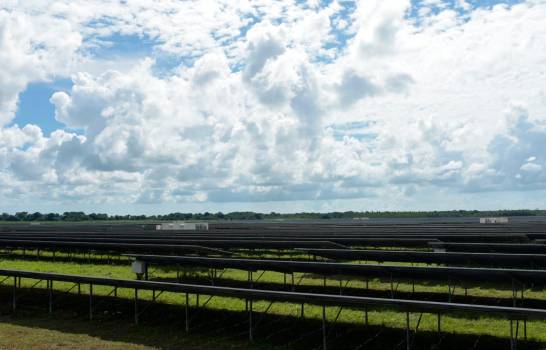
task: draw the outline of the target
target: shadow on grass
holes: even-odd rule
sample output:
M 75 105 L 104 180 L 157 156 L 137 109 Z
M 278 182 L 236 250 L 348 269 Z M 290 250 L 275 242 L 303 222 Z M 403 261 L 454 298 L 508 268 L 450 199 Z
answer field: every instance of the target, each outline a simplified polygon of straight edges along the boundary
M 185 306 L 140 301 L 138 307 L 140 313 L 138 325 L 134 325 L 134 304 L 131 300 L 109 297 L 94 297 L 93 321 L 89 321 L 89 298 L 85 295 L 55 293 L 54 313 L 50 317 L 47 312 L 48 296 L 45 290 L 20 290 L 17 314 L 11 314 L 11 294 L 9 288 L 0 288 L 0 295 L 0 322 L 34 328 L 45 329 L 74 334 L 85 334 L 105 340 L 144 345 L 164 349 L 322 349 L 322 324 L 320 320 L 306 318 L 274 315 L 257 312 L 253 313 L 253 342 L 249 342 L 249 313 L 243 310 L 239 312 L 214 310 L 194 306 L 189 308 L 189 334 L 185 332 Z M 362 323 L 336 323 L 329 321 L 327 325 L 327 349 L 406 349 L 406 330 L 374 325 L 366 326 Z M 508 339 L 498 337 L 439 333 L 419 330 L 414 337 L 415 322 L 413 322 L 410 340 L 414 349 L 510 349 Z M 540 349 L 544 344 L 519 341 L 517 349 Z M 294 313 L 298 313 L 299 307 L 294 305 Z M 401 312 L 400 319 L 405 318 Z
M 457 295 L 454 294 L 449 298 L 447 286 L 440 283 L 434 283 L 420 282 L 419 287 L 420 291 L 395 290 L 392 293 L 388 286 L 381 290 L 377 289 L 367 289 L 360 287 L 352 287 L 351 283 L 347 283 L 348 279 L 341 281 L 341 286 L 332 284 L 332 280 L 328 280 L 329 285 L 325 287 L 321 285 L 313 285 L 297 284 L 297 279 L 293 289 L 298 292 L 320 293 L 327 294 L 338 294 L 382 298 L 391 298 L 415 300 L 424 300 L 442 302 L 453 302 L 467 304 L 474 304 L 513 307 L 514 300 L 510 297 L 501 298 L 497 296 L 478 295 L 464 295 L 464 288 L 457 286 L 456 289 Z M 289 291 L 293 288 L 290 282 L 286 284 L 276 282 L 262 281 L 253 281 L 254 288 L 270 290 L 280 290 Z M 542 309 L 546 309 L 546 300 L 526 297 L 525 299 L 521 299 L 519 293 L 516 299 L 517 306 L 522 307 Z M 227 278 L 217 278 L 214 285 L 239 288 L 247 288 L 249 282 Z M 188 274 L 182 278 L 179 282 L 183 283 L 198 284 L 211 284 L 210 278 L 197 274 Z M 158 275 L 149 279 L 152 281 L 177 283 L 177 279 L 172 277 L 163 277 Z M 445 292 L 439 292 L 429 289 L 423 291 L 425 286 L 435 287 L 440 286 L 445 286 Z M 398 280 L 393 286 L 405 284 L 405 287 L 411 286 L 411 280 Z M 306 280 L 313 279 L 322 283 L 322 276 L 306 275 Z M 488 286 L 493 289 L 494 285 Z M 381 281 L 385 283 L 389 282 Z

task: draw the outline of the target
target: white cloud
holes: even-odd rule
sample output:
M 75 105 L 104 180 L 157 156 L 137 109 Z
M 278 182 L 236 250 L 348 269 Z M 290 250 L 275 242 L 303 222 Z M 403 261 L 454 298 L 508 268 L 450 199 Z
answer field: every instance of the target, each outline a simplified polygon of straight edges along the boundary
M 12 120 L 19 94 L 29 82 L 70 75 L 74 84 L 70 91 L 53 93 L 50 100 L 55 107 L 55 118 L 69 129 L 44 136 L 37 125 L 0 127 L 0 180 L 1 196 L 98 203 L 252 202 L 370 198 L 406 198 L 436 187 L 448 192 L 526 190 L 545 186 L 545 100 L 546 4 L 538 2 L 473 10 L 464 0 L 457 3 L 463 14 L 440 1 L 428 4 L 436 8 L 418 21 L 407 16 L 412 4 L 405 1 L 361 1 L 352 15 L 339 19 L 341 4 L 335 1 L 325 9 L 314 3 L 302 5 L 291 2 L 166 1 L 153 6 L 147 1 L 124 4 L 98 1 L 41 3 L 32 8 L 7 4 L 0 14 L 0 68 L 0 93 L 0 126 Z M 153 43 L 148 58 L 119 59 L 137 64 L 114 70 L 116 57 L 95 57 L 94 48 L 114 34 L 137 35 Z M 335 26 L 354 34 L 344 47 L 329 48 L 336 40 Z M 156 72 L 165 54 L 182 62 L 177 68 Z M 26 31 L 17 29 L 24 22 Z
M 395 49 L 397 38 L 399 31 L 404 25 L 404 16 L 410 7 L 410 0 L 404 0 L 380 1 L 382 0 L 358 1 L 358 8 L 355 16 L 358 29 L 356 37 L 357 46 L 364 58 L 379 56 L 390 53 Z
M 69 22 L 62 19 L 39 15 L 34 17 L 18 11 L 7 11 L 0 8 L 0 127 L 10 122 L 13 118 L 17 109 L 18 96 L 26 87 L 29 82 L 34 81 L 48 80 L 56 74 L 60 74 L 67 71 L 81 43 L 81 35 L 73 30 Z
M 539 172 L 542 170 L 542 166 L 538 164 L 534 163 L 526 163 L 520 167 L 521 170 L 527 172 Z

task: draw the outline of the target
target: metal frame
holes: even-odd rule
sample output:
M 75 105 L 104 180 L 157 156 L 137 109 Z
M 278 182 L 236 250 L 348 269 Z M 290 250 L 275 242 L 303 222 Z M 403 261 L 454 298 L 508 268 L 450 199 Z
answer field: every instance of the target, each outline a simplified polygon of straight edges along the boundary
M 93 302 L 93 286 L 97 285 L 115 287 L 109 296 L 118 288 L 135 289 L 135 323 L 138 323 L 139 312 L 138 307 L 138 290 L 157 290 L 163 292 L 185 293 L 186 297 L 185 311 L 186 315 L 186 331 L 189 332 L 189 293 L 213 296 L 231 297 L 250 300 L 249 323 L 249 340 L 253 341 L 253 308 L 252 304 L 254 300 L 264 300 L 286 302 L 298 304 L 303 302 L 322 306 L 323 349 L 327 347 L 327 337 L 326 306 L 336 306 L 340 307 L 337 318 L 343 307 L 360 308 L 377 306 L 393 308 L 405 312 L 408 318 L 410 312 L 441 314 L 459 312 L 478 314 L 493 314 L 508 318 L 510 322 L 512 350 L 514 349 L 517 341 L 519 321 L 516 325 L 516 333 L 513 337 L 513 321 L 533 318 L 546 319 L 546 310 L 509 307 L 433 302 L 422 301 L 349 296 L 279 291 L 272 291 L 252 289 L 219 287 L 215 286 L 129 280 L 38 272 L 0 269 L 0 276 L 13 277 L 13 310 L 16 311 L 17 282 L 22 278 L 39 280 L 34 285 L 44 280 L 48 281 L 48 289 L 52 300 L 53 281 L 89 284 L 89 319 L 93 321 L 93 311 L 96 306 Z M 52 312 L 52 303 L 49 308 Z M 407 330 L 409 338 L 409 325 Z M 438 323 L 440 329 L 440 317 Z

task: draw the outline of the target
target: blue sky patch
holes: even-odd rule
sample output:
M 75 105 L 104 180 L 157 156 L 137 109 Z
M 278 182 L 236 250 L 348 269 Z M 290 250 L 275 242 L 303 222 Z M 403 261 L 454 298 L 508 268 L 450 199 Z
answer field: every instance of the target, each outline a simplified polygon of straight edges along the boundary
M 149 56 L 153 54 L 154 48 L 158 43 L 158 42 L 147 37 L 141 37 L 137 35 L 128 35 L 115 34 L 105 37 L 95 37 L 89 40 L 88 44 L 92 45 L 89 51 L 92 55 L 102 58 L 113 58 L 127 56 L 135 57 L 136 56 Z
M 40 126 L 44 134 L 48 135 L 57 129 L 63 129 L 64 125 L 56 120 L 54 114 L 55 110 L 54 106 L 49 100 L 52 94 L 58 91 L 70 91 L 73 84 L 70 79 L 61 79 L 51 82 L 40 82 L 30 83 L 25 91 L 19 95 L 19 100 L 18 109 L 12 124 L 17 124 L 22 127 L 27 124 L 34 124 Z

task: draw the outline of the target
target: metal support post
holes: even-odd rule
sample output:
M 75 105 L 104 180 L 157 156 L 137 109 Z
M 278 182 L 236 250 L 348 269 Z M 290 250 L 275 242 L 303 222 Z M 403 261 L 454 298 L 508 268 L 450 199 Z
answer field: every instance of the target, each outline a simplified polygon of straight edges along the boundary
M 410 319 L 409 312 L 406 312 L 406 349 L 409 350 L 410 350 Z
M 248 271 L 247 274 L 247 281 L 249 285 L 249 288 L 253 288 L 252 276 L 252 272 L 250 271 Z M 245 299 L 245 311 L 249 312 L 249 300 L 247 299 Z
M 326 307 L 324 304 L 322 307 L 322 328 L 323 346 L 323 350 L 326 350 L 327 348 L 327 341 L 326 322 Z
M 390 285 L 391 295 L 391 299 L 394 299 L 394 294 L 393 279 L 391 274 L 390 279 Z
M 292 271 L 291 276 L 291 291 L 293 292 L 295 289 L 294 277 L 294 273 Z
M 13 284 L 12 303 L 12 308 L 14 314 L 16 311 L 16 299 L 17 281 L 17 277 L 14 276 Z
M 52 280 L 48 280 L 47 283 L 49 298 L 49 314 L 52 315 L 53 311 L 53 282 Z
M 89 287 L 90 288 L 89 293 L 89 318 L 91 322 L 93 319 L 93 284 L 90 284 Z
M 138 324 L 138 290 L 136 287 L 134 290 L 134 321 L 137 326 Z
M 252 342 L 253 342 L 253 301 L 254 300 L 250 299 L 249 320 L 249 341 Z
M 514 279 L 512 279 L 512 295 L 513 303 L 513 307 L 516 307 L 516 302 L 517 292 L 516 292 Z
M 513 331 L 513 321 L 514 320 L 510 319 L 510 348 L 511 350 L 515 350 L 515 343 Z
M 185 329 L 186 333 L 189 333 L 189 297 L 188 293 L 185 293 Z

